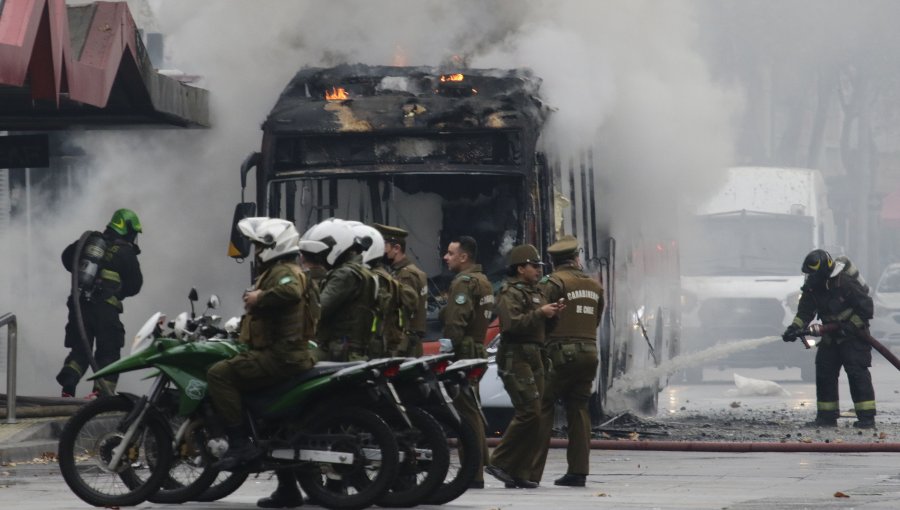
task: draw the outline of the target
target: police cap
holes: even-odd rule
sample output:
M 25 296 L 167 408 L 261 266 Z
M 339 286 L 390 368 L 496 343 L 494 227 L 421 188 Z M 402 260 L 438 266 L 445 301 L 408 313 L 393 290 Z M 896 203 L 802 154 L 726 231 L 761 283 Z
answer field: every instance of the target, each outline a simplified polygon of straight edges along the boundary
M 386 242 L 400 242 L 404 241 L 408 235 L 408 232 L 401 228 L 376 223 L 371 225 L 381 233 Z
M 547 249 L 548 254 L 555 259 L 562 258 L 574 255 L 578 252 L 579 247 L 577 238 L 570 235 L 565 235 L 556 242 L 549 246 Z
M 543 265 L 537 250 L 532 244 L 524 244 L 522 245 L 518 245 L 512 248 L 508 255 L 508 266 L 517 266 L 523 264 L 534 264 Z

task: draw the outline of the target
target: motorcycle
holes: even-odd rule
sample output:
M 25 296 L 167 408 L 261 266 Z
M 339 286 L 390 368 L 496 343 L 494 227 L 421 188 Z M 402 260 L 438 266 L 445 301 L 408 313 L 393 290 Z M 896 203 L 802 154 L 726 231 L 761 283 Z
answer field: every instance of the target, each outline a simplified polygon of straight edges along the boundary
M 93 506 L 133 506 L 154 495 L 169 478 L 175 451 L 188 444 L 201 465 L 210 466 L 225 450 L 213 429 L 217 424 L 206 389 L 206 371 L 211 364 L 236 355 L 243 347 L 226 340 L 194 342 L 178 337 L 177 330 L 165 331 L 161 313 L 156 315 L 138 332 L 130 354 L 94 374 L 90 379 L 147 368 L 156 369 L 150 391 L 142 396 L 123 393 L 102 397 L 86 405 L 67 422 L 60 436 L 59 463 L 64 480 L 78 497 Z M 361 363 L 324 363 L 279 386 L 245 396 L 245 414 L 252 433 L 252 440 L 263 453 L 261 458 L 242 468 L 246 473 L 295 468 L 304 491 L 324 507 L 352 510 L 368 506 L 391 486 L 397 473 L 400 457 L 393 431 L 369 408 L 372 402 L 386 401 L 402 412 L 385 376 L 399 369 L 401 360 L 387 359 Z M 177 433 L 172 433 L 171 410 L 177 404 L 177 415 L 184 417 L 188 425 L 180 425 Z M 207 488 L 196 482 L 180 493 L 195 492 L 198 496 Z M 200 326 L 186 321 L 184 331 Z M 205 475 L 211 482 L 219 474 L 212 469 L 213 475 Z
M 436 412 L 435 416 L 440 422 L 451 446 L 450 468 L 443 482 L 423 503 L 437 505 L 452 501 L 460 496 L 469 488 L 479 469 L 481 462 L 480 456 L 470 452 L 480 452 L 480 446 L 485 442 L 485 438 L 477 433 L 468 422 L 454 417 L 447 413 Z M 461 393 L 467 393 L 478 402 L 476 388 L 478 383 L 486 372 L 488 364 L 487 360 L 479 359 L 457 360 L 437 375 L 452 401 Z
M 404 427 L 398 418 L 387 414 L 383 416 L 396 431 L 402 457 L 398 476 L 391 488 L 375 502 L 384 507 L 410 507 L 423 502 L 435 492 L 445 479 L 450 466 L 450 450 L 444 429 L 437 417 L 439 412 L 456 414 L 449 397 L 435 375 L 447 368 L 449 355 L 438 355 L 419 358 L 410 358 L 403 362 L 398 373 L 390 379 L 410 417 L 411 427 Z

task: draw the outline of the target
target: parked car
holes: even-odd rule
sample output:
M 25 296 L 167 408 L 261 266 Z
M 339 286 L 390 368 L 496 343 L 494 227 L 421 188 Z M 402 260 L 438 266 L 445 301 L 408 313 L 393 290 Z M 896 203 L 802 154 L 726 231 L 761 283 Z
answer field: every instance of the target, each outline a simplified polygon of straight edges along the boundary
M 870 325 L 870 330 L 873 337 L 890 346 L 895 345 L 900 346 L 900 263 L 892 263 L 885 268 L 879 279 L 874 291 L 873 298 L 875 309 L 874 317 Z

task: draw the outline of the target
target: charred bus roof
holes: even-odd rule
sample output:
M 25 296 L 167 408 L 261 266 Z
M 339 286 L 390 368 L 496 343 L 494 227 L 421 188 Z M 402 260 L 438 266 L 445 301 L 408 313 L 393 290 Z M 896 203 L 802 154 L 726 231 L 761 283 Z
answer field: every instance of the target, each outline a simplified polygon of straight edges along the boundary
M 497 130 L 524 130 L 537 133 L 548 111 L 539 98 L 540 80 L 527 69 L 506 70 L 486 69 L 442 72 L 434 67 L 404 67 L 370 66 L 358 64 L 326 68 L 309 68 L 299 71 L 284 90 L 263 125 L 263 130 L 274 135 L 315 135 L 374 132 L 429 132 Z

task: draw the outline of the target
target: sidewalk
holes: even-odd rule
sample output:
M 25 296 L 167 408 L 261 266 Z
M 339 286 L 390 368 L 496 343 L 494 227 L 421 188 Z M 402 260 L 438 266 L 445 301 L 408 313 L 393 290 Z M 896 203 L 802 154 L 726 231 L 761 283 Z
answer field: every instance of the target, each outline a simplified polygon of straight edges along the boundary
M 59 433 L 69 417 L 77 411 L 84 402 L 70 399 L 34 397 L 16 397 L 15 423 L 7 423 L 7 411 L 5 395 L 0 395 L 0 464 L 27 462 L 36 459 L 51 457 L 55 458 Z

